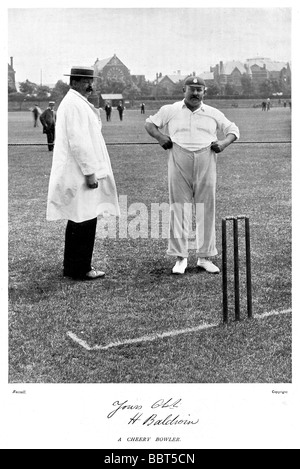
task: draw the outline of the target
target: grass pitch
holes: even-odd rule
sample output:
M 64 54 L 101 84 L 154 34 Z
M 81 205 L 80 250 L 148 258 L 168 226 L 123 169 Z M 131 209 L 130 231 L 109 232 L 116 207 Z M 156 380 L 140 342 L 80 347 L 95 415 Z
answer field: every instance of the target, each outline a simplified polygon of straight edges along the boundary
M 28 383 L 240 383 L 268 383 L 291 382 L 291 315 L 285 315 L 238 323 L 138 344 L 126 345 L 104 351 L 88 351 L 70 339 L 66 332 L 71 331 L 92 346 L 195 327 L 202 324 L 215 324 L 221 322 L 222 300 L 222 278 L 197 271 L 195 254 L 191 253 L 186 276 L 171 275 L 173 259 L 166 256 L 167 239 L 152 239 L 149 230 L 147 238 L 127 239 L 96 239 L 93 264 L 106 271 L 106 277 L 96 282 L 75 282 L 62 277 L 62 268 L 65 222 L 46 222 L 45 217 L 48 184 L 52 156 L 45 145 L 9 146 L 8 154 L 9 180 L 14 180 L 9 192 L 9 381 Z M 218 157 L 217 216 L 217 245 L 220 252 L 215 261 L 221 268 L 221 217 L 244 213 L 250 216 L 253 295 L 254 314 L 291 308 L 291 176 L 290 143 L 290 110 L 279 108 L 265 114 L 258 109 L 229 109 L 224 113 L 240 127 L 242 143 L 234 143 Z M 122 123 L 115 112 L 110 123 L 106 123 L 103 115 L 103 133 L 108 146 L 119 195 L 127 197 L 128 206 L 134 203 L 144 203 L 150 209 L 151 204 L 168 202 L 166 154 L 144 131 L 144 116 L 137 111 L 126 111 Z M 30 113 L 9 113 L 9 143 L 46 143 L 41 128 L 34 128 Z M 244 251 L 241 228 L 241 305 L 244 312 L 246 304 L 243 258 Z M 233 297 L 229 297 L 232 315 Z M 230 250 L 231 236 L 227 236 Z

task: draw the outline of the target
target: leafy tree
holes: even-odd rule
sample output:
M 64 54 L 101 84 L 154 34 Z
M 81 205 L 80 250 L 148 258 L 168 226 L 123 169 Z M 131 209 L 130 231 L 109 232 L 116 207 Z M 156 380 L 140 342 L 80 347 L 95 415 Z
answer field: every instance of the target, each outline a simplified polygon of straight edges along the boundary
M 51 93 L 51 99 L 54 101 L 61 101 L 65 95 L 66 95 L 70 88 L 70 86 L 66 83 L 61 80 L 59 80 L 55 85 Z
M 38 87 L 38 85 L 32 82 L 31 82 L 27 79 L 26 81 L 22 82 L 20 82 L 19 87 L 20 92 L 26 94 L 31 95 L 35 94 Z
M 123 93 L 123 90 L 126 88 L 127 84 L 125 80 L 123 79 L 114 79 L 116 78 L 106 79 L 105 79 L 101 77 L 97 80 L 97 91 L 98 91 L 102 94 L 116 94 Z
M 243 94 L 247 95 L 251 95 L 251 94 L 253 91 L 253 86 L 251 77 L 245 73 L 241 76 L 241 83 L 243 90 Z
M 212 83 L 207 86 L 206 96 L 208 97 L 212 96 L 216 96 L 220 94 L 221 90 L 219 85 L 215 82 Z
M 51 91 L 49 87 L 48 86 L 40 85 L 41 86 L 37 86 L 36 93 L 35 91 L 34 95 L 38 101 L 43 101 L 48 99 L 51 95 Z
M 123 90 L 123 94 L 124 98 L 132 100 L 132 101 L 139 98 L 141 95 L 141 91 L 139 87 L 133 82 L 132 82 Z
M 271 80 L 270 85 L 271 83 L 272 91 L 275 93 L 281 92 L 282 91 L 282 87 L 280 83 L 278 82 L 280 81 L 275 80 Z
M 260 88 L 259 88 L 262 95 L 266 96 L 270 96 L 268 95 L 272 94 L 272 84 L 270 80 L 265 80 L 265 82 L 261 83 Z
M 148 81 L 146 82 L 144 82 L 140 89 L 142 97 L 143 96 L 151 96 L 152 94 L 153 84 Z
M 171 94 L 172 97 L 176 97 L 181 96 L 183 97 L 183 90 L 184 80 L 180 80 L 179 82 L 175 84 Z
M 232 84 L 228 83 L 225 86 L 225 95 L 230 95 L 228 96 L 235 94 L 234 92 L 235 92 L 234 86 Z

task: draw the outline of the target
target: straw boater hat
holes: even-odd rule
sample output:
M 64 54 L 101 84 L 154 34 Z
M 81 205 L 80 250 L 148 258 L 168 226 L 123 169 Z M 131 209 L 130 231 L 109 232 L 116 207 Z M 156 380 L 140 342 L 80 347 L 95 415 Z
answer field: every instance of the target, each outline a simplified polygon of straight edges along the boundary
M 71 73 L 69 74 L 64 74 L 64 76 L 80 77 L 91 78 L 97 78 L 97 77 L 94 73 L 94 68 L 92 67 L 79 66 L 75 66 L 71 68 Z

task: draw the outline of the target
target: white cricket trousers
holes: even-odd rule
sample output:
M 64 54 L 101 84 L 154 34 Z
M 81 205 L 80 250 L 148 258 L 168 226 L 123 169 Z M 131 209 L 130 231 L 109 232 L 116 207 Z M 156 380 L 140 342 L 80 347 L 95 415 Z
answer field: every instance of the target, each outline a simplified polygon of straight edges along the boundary
M 192 220 L 194 219 L 196 227 L 195 230 L 195 242 L 193 247 L 196 251 L 198 257 L 211 257 L 217 254 L 215 235 L 215 213 L 216 181 L 217 175 L 216 171 L 217 157 L 216 153 L 209 147 L 193 152 L 186 150 L 174 143 L 172 149 L 169 150 L 168 171 L 168 180 L 170 209 L 168 255 L 173 256 L 188 257 L 189 247 L 189 237 L 192 230 Z

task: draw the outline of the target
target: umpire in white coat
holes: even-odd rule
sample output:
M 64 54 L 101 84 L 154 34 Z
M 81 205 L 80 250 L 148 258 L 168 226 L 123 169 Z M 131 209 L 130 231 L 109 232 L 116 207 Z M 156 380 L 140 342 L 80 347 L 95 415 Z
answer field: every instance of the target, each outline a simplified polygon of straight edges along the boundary
M 94 77 L 94 70 L 90 67 L 72 67 L 70 75 L 70 89 L 60 104 L 57 111 L 56 132 L 56 138 L 49 184 L 47 207 L 47 220 L 53 220 L 64 219 L 68 220 L 66 228 L 63 270 L 63 275 L 78 280 L 92 280 L 102 277 L 106 274 L 91 266 L 98 216 L 106 215 L 119 216 L 119 208 L 117 191 L 109 157 L 101 130 L 102 126 L 99 110 L 94 107 L 87 99 L 93 91 L 92 85 Z

